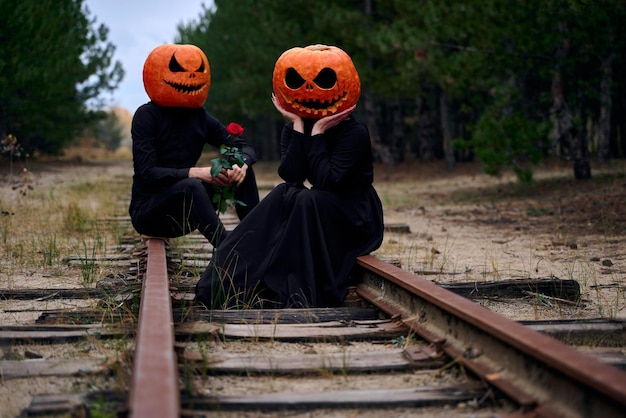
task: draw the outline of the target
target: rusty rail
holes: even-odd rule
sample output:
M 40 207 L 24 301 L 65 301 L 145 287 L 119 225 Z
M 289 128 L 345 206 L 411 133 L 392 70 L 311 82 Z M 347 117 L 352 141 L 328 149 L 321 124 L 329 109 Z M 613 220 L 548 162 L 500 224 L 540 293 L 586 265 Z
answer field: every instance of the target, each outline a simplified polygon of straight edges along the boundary
M 623 417 L 626 409 L 626 373 L 603 363 L 555 340 L 499 315 L 475 303 L 372 256 L 363 256 L 357 260 L 362 282 L 356 290 L 360 296 L 389 314 L 396 315 L 415 332 L 454 359 L 484 378 L 488 382 L 512 398 L 533 416 L 550 417 L 558 416 L 577 417 Z
M 626 406 L 626 373 L 619 370 L 520 324 L 505 318 L 475 303 L 372 256 L 363 256 L 358 258 L 355 272 L 360 281 L 357 291 L 361 297 L 392 316 L 397 316 L 416 333 L 453 359 L 483 378 L 488 383 L 505 394 L 522 407 L 522 412 L 534 417 L 605 417 L 622 416 Z M 176 355 L 174 351 L 174 335 L 172 309 L 168 282 L 165 243 L 162 239 L 149 238 L 146 274 L 143 283 L 129 406 L 129 415 L 134 418 L 154 417 L 180 417 L 181 408 Z
M 133 362 L 133 373 L 129 404 L 129 416 L 133 418 L 151 418 L 155 417 L 172 418 L 180 416 L 180 394 L 178 382 L 178 368 L 174 348 L 174 336 L 172 307 L 168 281 L 165 243 L 163 239 L 150 237 L 146 239 L 148 249 L 147 264 L 140 304 L 139 321 L 136 338 L 136 346 Z

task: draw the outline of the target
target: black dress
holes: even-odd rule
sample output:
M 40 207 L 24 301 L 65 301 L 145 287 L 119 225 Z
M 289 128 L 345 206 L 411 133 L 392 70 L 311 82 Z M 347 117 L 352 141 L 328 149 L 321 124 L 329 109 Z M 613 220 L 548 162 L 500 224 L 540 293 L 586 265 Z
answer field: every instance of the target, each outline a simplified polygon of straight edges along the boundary
M 381 202 L 373 186 L 373 167 L 369 135 L 365 126 L 351 117 L 320 135 L 312 136 L 294 131 L 291 123 L 284 127 L 281 138 L 281 161 L 278 172 L 285 183 L 280 184 L 266 196 L 219 246 L 211 262 L 196 286 L 197 299 L 212 307 L 254 306 L 273 307 L 331 307 L 341 305 L 346 295 L 350 273 L 358 256 L 367 254 L 380 246 L 383 235 L 383 215 Z M 310 189 L 305 186 L 305 180 L 311 184 Z

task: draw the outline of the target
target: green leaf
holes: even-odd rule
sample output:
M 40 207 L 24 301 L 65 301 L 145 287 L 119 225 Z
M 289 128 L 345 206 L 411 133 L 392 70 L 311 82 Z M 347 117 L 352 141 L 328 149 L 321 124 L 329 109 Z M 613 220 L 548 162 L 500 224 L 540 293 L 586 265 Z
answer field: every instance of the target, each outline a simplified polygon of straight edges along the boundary
M 211 160 L 211 175 L 216 176 L 224 169 L 231 169 L 235 163 L 240 166 L 244 165 L 243 155 L 240 149 L 236 147 L 229 147 L 223 144 L 220 148 L 220 157 Z M 233 184 L 234 185 L 224 186 L 213 185 L 215 192 L 212 200 L 215 204 L 219 213 L 223 214 L 231 206 L 240 205 L 245 206 L 244 203 L 234 198 L 234 196 L 237 186 Z

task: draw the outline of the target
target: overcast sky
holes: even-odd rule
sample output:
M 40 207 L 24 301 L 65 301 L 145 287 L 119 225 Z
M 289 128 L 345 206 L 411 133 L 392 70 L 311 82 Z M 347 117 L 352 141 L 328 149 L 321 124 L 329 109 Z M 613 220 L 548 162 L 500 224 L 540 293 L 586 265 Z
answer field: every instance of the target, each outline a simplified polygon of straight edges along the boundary
M 85 0 L 85 5 L 90 9 L 90 16 L 97 19 L 96 24 L 104 23 L 109 29 L 109 39 L 116 47 L 114 59 L 121 62 L 125 72 L 125 76 L 122 82 L 114 94 L 112 104 L 126 108 L 132 113 L 142 104 L 149 100 L 143 87 L 142 76 L 143 64 L 147 56 L 153 48 L 160 44 L 173 42 L 177 32 L 177 24 L 186 23 L 197 19 L 202 11 L 202 4 L 209 6 L 213 5 L 213 0 L 185 0 L 181 1 L 163 0 Z

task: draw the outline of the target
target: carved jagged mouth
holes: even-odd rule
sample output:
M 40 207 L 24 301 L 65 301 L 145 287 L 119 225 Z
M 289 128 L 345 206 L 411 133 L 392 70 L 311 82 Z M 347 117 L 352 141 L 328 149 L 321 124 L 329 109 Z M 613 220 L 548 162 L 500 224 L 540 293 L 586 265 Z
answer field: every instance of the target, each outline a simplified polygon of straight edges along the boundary
M 178 83 L 172 82 L 165 80 L 163 80 L 166 84 L 178 91 L 180 93 L 195 95 L 199 94 L 206 88 L 207 84 L 205 83 L 198 85 L 189 85 Z
M 299 110 L 313 115 L 317 115 L 321 114 L 323 116 L 334 113 L 346 99 L 347 92 L 345 92 L 336 98 L 329 100 L 324 101 L 316 100 L 302 100 L 294 99 L 292 104 L 295 108 Z

